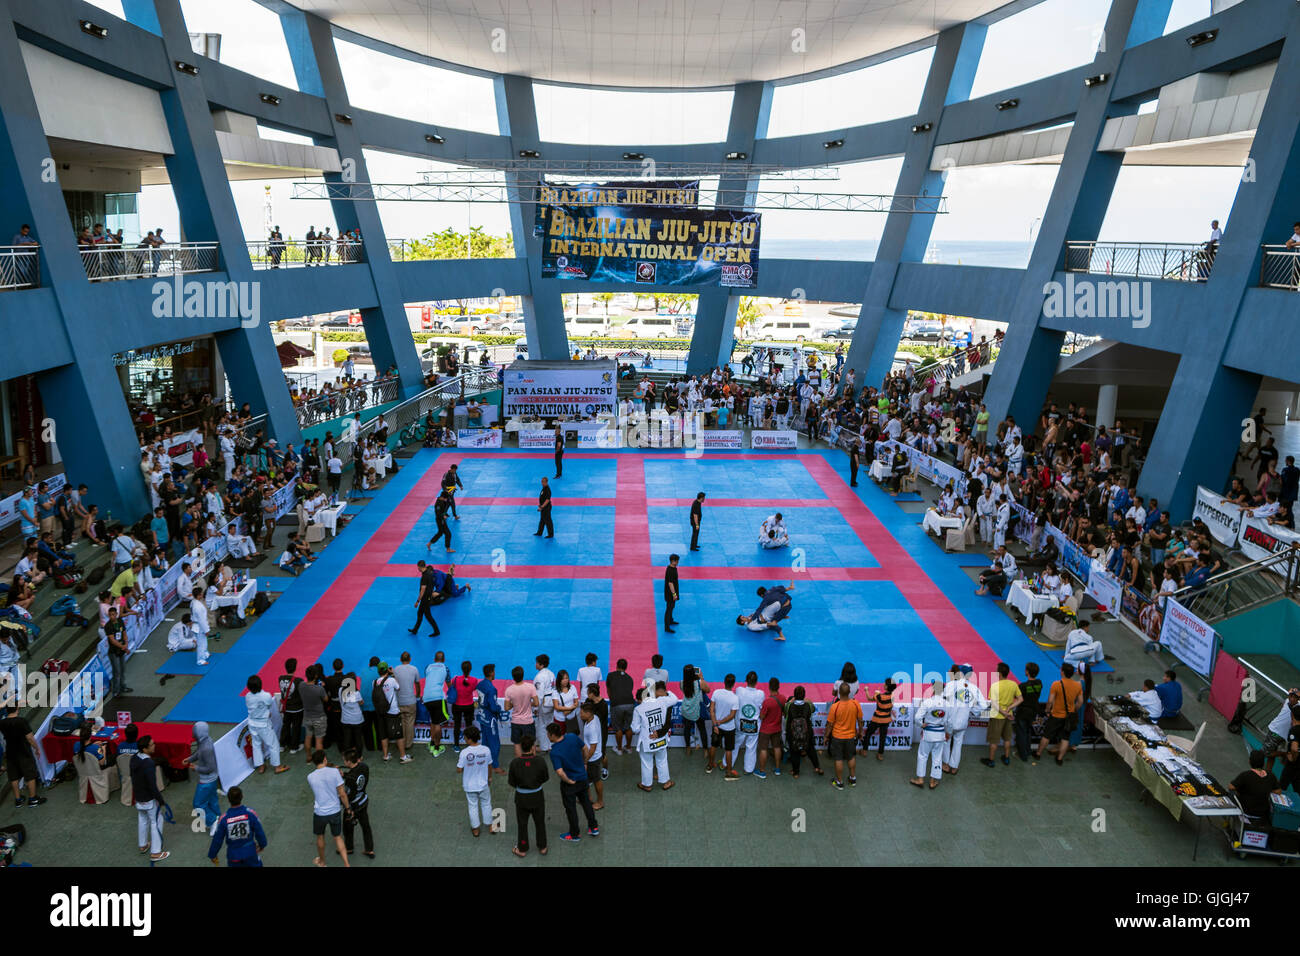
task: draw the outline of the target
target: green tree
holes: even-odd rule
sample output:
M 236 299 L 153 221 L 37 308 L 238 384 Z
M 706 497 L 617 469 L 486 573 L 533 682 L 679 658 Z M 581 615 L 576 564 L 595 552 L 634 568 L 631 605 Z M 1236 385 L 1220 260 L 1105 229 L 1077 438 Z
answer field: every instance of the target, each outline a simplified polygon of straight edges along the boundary
M 741 296 L 738 304 L 736 326 L 737 330 L 743 338 L 747 329 L 761 317 L 765 312 L 770 313 L 772 307 L 770 301 L 760 301 L 757 297 L 749 296 Z
M 615 294 L 610 292 L 593 293 L 592 300 L 602 304 L 604 308 L 604 313 L 607 320 L 609 316 L 609 308 L 611 301 L 615 298 Z

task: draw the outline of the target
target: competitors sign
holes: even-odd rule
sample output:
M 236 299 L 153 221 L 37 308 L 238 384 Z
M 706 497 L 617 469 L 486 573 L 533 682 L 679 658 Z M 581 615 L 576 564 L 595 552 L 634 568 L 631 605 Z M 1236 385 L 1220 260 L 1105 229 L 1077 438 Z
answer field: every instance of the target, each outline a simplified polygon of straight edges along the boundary
M 1165 603 L 1164 619 L 1159 642 L 1168 647 L 1171 652 L 1198 673 L 1206 677 L 1210 675 L 1216 654 L 1216 633 L 1211 626 L 1184 608 L 1170 596 Z
M 537 225 L 543 231 L 541 277 L 664 286 L 751 288 L 757 286 L 761 214 L 735 209 L 693 209 L 699 189 L 663 188 L 651 183 L 574 187 L 544 187 L 541 194 L 553 200 L 539 211 Z M 692 203 L 671 200 L 688 195 Z

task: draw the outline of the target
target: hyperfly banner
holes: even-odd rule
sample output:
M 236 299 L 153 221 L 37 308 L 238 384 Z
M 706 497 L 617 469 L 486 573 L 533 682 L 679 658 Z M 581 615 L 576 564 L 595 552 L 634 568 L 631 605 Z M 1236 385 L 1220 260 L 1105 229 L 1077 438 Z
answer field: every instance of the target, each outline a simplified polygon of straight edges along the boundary
M 761 215 L 743 210 L 694 208 L 698 195 L 698 183 L 627 182 L 543 187 L 542 196 L 552 201 L 539 203 L 537 223 L 542 239 L 542 277 L 667 286 L 718 286 L 747 289 L 757 284 Z

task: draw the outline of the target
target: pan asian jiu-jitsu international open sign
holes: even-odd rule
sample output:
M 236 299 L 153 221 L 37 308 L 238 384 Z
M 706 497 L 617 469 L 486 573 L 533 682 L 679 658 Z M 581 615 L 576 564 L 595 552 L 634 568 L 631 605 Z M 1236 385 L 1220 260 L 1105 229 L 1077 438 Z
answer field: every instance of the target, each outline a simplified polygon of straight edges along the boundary
M 504 370 L 503 391 L 504 418 L 519 416 L 538 418 L 592 418 L 615 415 L 617 403 L 616 365 L 611 359 L 574 361 L 520 360 Z
M 633 180 L 592 184 L 542 186 L 533 230 L 542 240 L 542 278 L 668 286 L 715 286 L 748 289 L 757 285 L 761 215 L 738 209 L 698 209 L 699 181 Z

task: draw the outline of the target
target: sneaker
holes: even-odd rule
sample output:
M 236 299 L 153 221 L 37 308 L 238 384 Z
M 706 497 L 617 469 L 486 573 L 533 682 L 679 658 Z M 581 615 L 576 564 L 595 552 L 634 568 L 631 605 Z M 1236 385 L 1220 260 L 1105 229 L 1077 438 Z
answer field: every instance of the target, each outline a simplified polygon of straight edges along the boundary
M 559 838 L 561 842 L 565 843 L 574 844 L 581 842 L 581 838 L 570 833 L 562 833 Z
M 598 827 L 594 828 L 588 828 L 587 835 L 593 837 L 600 837 L 600 831 Z
M 26 806 L 26 800 L 20 797 L 15 800 L 15 809 L 20 809 Z
M 1010 757 L 1005 755 L 1001 757 L 1002 763 L 1007 766 L 1011 765 L 1010 764 Z
M 767 779 L 767 774 L 762 771 L 754 771 L 752 775 L 759 779 Z
M 27 806 L 34 807 L 41 805 L 47 802 L 48 798 L 42 796 L 38 797 L 32 797 L 27 800 Z
M 849 786 L 856 787 L 857 781 L 856 776 L 849 776 L 848 779 Z
M 413 758 L 410 754 L 406 754 L 401 756 L 399 762 L 404 764 L 407 763 L 412 762 Z
M 773 773 L 774 776 L 780 776 L 781 772 L 779 768 L 774 768 Z
M 845 789 L 844 785 L 841 781 L 837 780 L 832 780 L 832 786 L 836 789 L 841 791 Z
M 391 754 L 386 754 L 383 756 L 383 760 L 387 762 L 391 760 Z
M 431 744 L 428 748 L 429 753 L 435 756 L 438 756 L 440 752 L 440 748 L 436 746 Z
M 996 765 L 995 761 L 989 758 L 981 758 L 980 763 L 987 767 L 994 768 Z

